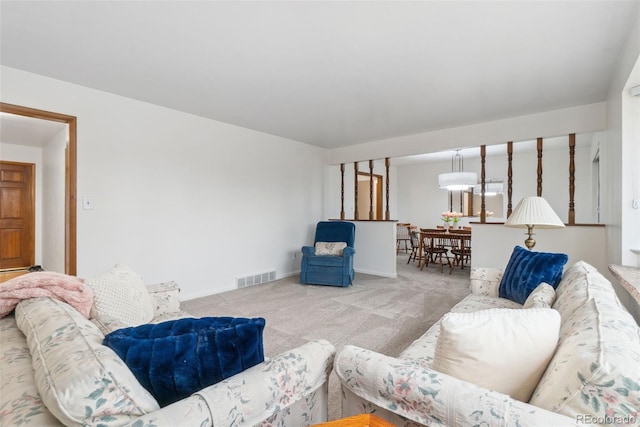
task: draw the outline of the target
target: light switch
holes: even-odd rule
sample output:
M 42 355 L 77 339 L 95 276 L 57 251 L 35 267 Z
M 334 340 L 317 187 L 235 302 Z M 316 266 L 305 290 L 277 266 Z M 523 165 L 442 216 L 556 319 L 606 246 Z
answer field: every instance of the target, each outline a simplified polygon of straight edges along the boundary
M 90 210 L 94 209 L 94 204 L 93 197 L 84 196 L 83 199 L 83 209 L 86 210 Z

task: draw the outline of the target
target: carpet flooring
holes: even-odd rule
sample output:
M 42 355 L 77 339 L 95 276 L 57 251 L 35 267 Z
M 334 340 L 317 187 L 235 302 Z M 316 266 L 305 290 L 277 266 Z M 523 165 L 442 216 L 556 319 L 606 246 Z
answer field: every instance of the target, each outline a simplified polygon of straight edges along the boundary
M 421 335 L 454 305 L 469 293 L 469 268 L 455 268 L 451 275 L 446 266 L 442 274 L 437 266 L 429 266 L 420 271 L 414 262 L 407 264 L 408 254 L 401 253 L 397 257 L 397 278 L 393 279 L 357 273 L 352 286 L 345 288 L 326 286 L 300 285 L 298 276 L 294 276 L 263 284 L 216 294 L 183 302 L 182 309 L 197 317 L 210 316 L 260 317 L 266 318 L 264 337 L 265 357 L 271 357 L 315 339 L 325 339 L 335 345 L 338 352 L 346 343 L 373 350 L 394 357 Z M 340 418 L 340 388 L 336 375 L 332 374 L 329 381 L 329 419 Z

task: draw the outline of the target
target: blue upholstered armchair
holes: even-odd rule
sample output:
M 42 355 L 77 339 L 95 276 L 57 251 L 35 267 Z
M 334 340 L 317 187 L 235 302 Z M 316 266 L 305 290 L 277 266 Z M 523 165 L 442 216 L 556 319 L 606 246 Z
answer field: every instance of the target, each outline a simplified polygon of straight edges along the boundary
M 300 281 L 304 284 L 328 285 L 346 287 L 352 283 L 354 276 L 353 264 L 355 232 L 355 226 L 352 222 L 338 221 L 322 221 L 317 224 L 314 242 L 314 246 L 306 246 L 302 248 L 303 255 L 301 265 Z M 317 242 L 343 242 L 347 244 L 340 255 L 336 254 L 326 255 L 316 255 L 316 246 Z

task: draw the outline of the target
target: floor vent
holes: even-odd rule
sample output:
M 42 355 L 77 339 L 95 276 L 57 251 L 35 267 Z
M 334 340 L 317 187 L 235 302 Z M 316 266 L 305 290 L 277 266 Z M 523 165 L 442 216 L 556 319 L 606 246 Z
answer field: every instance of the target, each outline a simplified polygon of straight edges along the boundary
M 237 288 L 242 288 L 244 287 L 256 285 L 273 281 L 276 279 L 276 270 L 271 270 L 273 271 L 269 271 L 236 278 L 236 282 Z

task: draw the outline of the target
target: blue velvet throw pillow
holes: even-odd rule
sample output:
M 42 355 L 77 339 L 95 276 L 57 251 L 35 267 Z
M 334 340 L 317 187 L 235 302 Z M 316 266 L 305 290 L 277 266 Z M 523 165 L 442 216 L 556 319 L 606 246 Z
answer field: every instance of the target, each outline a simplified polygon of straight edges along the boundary
M 529 295 L 540 283 L 545 282 L 549 284 L 555 289 L 558 285 L 562 277 L 564 265 L 568 262 L 568 255 L 561 253 L 551 253 L 530 251 L 519 246 L 515 246 L 501 281 L 499 288 L 499 296 L 519 303 L 524 304 Z
M 143 387 L 151 393 L 162 407 L 182 399 L 208 386 L 223 380 L 264 361 L 263 340 L 262 336 L 265 324 L 264 318 L 203 317 L 205 318 L 186 318 L 116 330 L 105 336 L 103 344 L 111 348 L 127 365 Z

